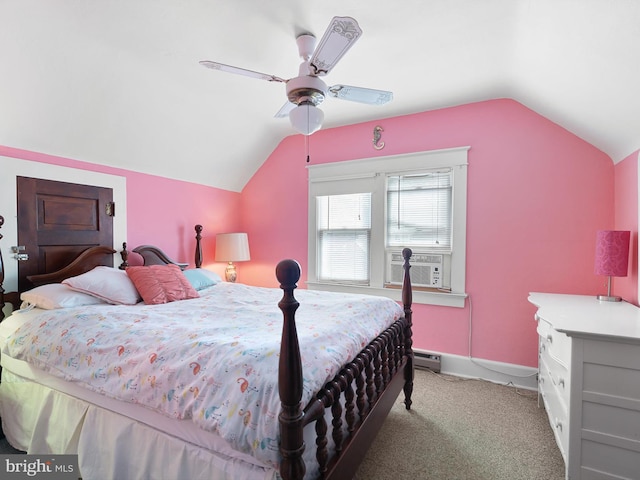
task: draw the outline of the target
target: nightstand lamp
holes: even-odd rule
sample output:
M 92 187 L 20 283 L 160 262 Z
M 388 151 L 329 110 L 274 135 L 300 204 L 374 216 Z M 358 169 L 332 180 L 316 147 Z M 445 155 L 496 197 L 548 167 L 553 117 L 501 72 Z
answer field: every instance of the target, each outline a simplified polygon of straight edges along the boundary
M 216 235 L 216 247 L 215 260 L 228 262 L 225 272 L 225 277 L 228 282 L 235 282 L 237 278 L 237 274 L 236 267 L 233 262 L 246 261 L 250 260 L 250 254 L 248 240 L 248 235 L 245 233 L 224 233 Z
M 621 301 L 621 297 L 611 295 L 611 276 L 622 277 L 627 276 L 628 270 L 628 265 L 630 241 L 630 231 L 601 230 L 597 232 L 596 245 L 595 268 L 595 275 L 608 275 L 608 286 L 607 295 L 597 295 L 598 300 L 616 302 Z

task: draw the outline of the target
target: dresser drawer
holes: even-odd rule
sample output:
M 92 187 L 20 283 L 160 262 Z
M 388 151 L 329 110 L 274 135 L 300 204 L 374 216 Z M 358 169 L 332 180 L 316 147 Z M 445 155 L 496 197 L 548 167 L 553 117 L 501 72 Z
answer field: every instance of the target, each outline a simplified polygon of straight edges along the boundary
M 563 333 L 554 330 L 550 324 L 543 318 L 536 315 L 538 322 L 537 331 L 540 337 L 540 350 L 545 352 L 556 361 L 562 364 L 566 369 L 570 365 L 571 349 L 571 341 L 569 337 Z
M 569 433 L 568 412 L 568 390 L 563 388 L 561 384 L 558 384 L 557 378 L 558 374 L 556 370 L 550 368 L 541 357 L 539 365 L 538 387 L 557 443 L 566 464 L 567 458 Z
M 539 363 L 539 371 L 544 371 L 546 377 L 549 383 L 547 389 L 552 387 L 556 390 L 556 394 L 562 401 L 566 410 L 569 403 L 569 396 L 571 379 L 568 366 L 561 362 L 552 354 L 548 344 L 541 336 L 540 340 Z

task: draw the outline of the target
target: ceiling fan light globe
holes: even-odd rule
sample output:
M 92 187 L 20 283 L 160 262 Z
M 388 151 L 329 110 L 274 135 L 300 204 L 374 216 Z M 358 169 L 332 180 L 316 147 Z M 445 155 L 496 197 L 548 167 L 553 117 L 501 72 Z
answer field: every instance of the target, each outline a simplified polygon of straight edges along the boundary
M 289 112 L 289 117 L 292 127 L 298 132 L 307 136 L 313 134 L 321 128 L 324 117 L 323 111 L 311 104 L 306 103 L 297 106 Z

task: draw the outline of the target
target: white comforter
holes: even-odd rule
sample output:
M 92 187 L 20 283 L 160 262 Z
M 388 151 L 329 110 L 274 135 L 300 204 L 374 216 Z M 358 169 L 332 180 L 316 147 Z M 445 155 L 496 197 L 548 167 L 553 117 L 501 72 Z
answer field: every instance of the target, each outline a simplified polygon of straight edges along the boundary
M 201 298 L 151 306 L 140 304 L 133 306 L 102 305 L 45 311 L 24 324 L 8 338 L 2 354 L 26 361 L 47 372 L 113 398 L 139 404 L 169 416 L 191 420 L 203 429 L 217 432 L 235 448 L 275 467 L 279 464 L 277 416 L 280 410 L 277 381 L 282 315 L 277 306 L 283 291 L 228 283 L 222 283 L 200 292 Z M 295 314 L 302 357 L 304 381 L 303 405 L 331 378 L 368 343 L 403 314 L 401 307 L 391 300 L 380 297 L 297 290 L 295 294 L 301 305 Z

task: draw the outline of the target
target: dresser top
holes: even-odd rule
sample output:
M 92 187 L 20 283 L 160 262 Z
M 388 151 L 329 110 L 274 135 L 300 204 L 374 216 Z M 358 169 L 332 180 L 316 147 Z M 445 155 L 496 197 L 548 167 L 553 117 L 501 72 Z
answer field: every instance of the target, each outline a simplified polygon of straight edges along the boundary
M 570 336 L 589 337 L 609 337 L 613 339 L 636 343 L 640 343 L 640 309 L 634 305 L 626 302 L 612 302 L 600 301 L 594 296 L 543 293 L 531 292 L 529 296 L 529 301 L 538 307 L 537 317 L 541 318 L 550 323 L 554 329 L 563 332 Z

